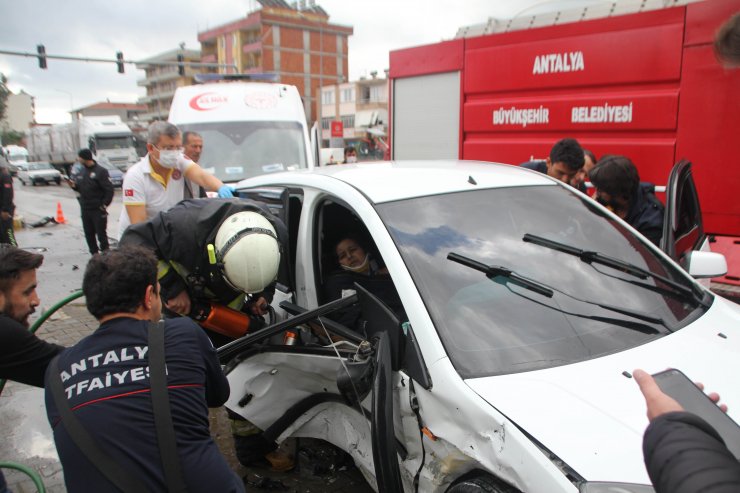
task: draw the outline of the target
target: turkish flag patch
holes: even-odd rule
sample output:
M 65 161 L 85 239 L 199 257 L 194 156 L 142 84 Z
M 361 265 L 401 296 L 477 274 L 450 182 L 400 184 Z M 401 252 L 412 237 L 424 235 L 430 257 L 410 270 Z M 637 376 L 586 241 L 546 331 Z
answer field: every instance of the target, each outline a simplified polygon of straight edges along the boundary
M 125 189 L 124 191 L 124 195 L 127 197 L 133 197 L 134 195 L 134 190 L 132 189 Z

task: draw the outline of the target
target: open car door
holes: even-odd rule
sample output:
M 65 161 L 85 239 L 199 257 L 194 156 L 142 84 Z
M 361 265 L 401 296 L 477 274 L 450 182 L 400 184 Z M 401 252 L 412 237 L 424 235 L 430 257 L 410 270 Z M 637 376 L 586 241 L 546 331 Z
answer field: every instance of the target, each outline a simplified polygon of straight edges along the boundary
M 723 275 L 727 269 L 726 262 L 723 255 L 709 252 L 709 246 L 708 239 L 704 231 L 700 205 L 691 170 L 692 164 L 686 160 L 682 160 L 675 165 L 671 171 L 666 190 L 666 206 L 661 249 L 680 264 L 688 272 L 693 276 L 699 278 L 705 278 Z
M 431 381 L 411 328 L 402 326 L 397 317 L 382 301 L 359 285 L 355 285 L 357 293 L 310 310 L 285 304 L 285 309 L 296 316 L 247 335 L 217 349 L 231 386 L 231 395 L 225 407 L 262 428 L 265 440 L 278 442 L 290 436 L 306 436 L 324 439 L 346 450 L 371 484 L 375 483 L 379 492 L 403 493 L 399 462 L 406 454 L 405 444 L 398 437 L 395 421 L 398 414 L 393 396 L 394 378 L 402 366 L 405 374 L 426 388 L 431 388 Z M 271 345 L 263 343 L 284 330 L 298 330 L 308 322 L 318 323 L 325 330 L 341 337 L 343 341 L 326 346 L 312 345 Z M 361 335 L 323 317 L 333 311 L 344 308 L 358 302 L 365 325 L 365 333 Z M 420 432 L 418 427 L 414 430 L 418 441 Z

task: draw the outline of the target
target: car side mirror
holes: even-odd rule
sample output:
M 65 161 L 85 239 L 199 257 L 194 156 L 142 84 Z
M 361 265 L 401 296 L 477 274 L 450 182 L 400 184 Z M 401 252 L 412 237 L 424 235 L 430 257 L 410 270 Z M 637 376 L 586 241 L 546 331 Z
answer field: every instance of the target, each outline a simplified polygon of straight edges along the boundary
M 697 279 L 718 277 L 726 274 L 728 269 L 725 256 L 719 253 L 695 250 L 688 253 L 682 262 L 685 268 L 691 276 Z

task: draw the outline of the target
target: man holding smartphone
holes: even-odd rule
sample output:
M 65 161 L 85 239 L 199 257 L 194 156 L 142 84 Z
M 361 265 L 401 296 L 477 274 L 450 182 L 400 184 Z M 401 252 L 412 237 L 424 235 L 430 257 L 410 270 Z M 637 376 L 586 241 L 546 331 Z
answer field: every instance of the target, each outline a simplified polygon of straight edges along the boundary
M 648 418 L 650 422 L 643 439 L 643 451 L 646 467 L 656 493 L 693 493 L 698 492 L 727 493 L 740 491 L 740 463 L 729 450 L 719 435 L 705 420 L 694 414 L 685 411 L 679 403 L 662 391 L 652 376 L 642 370 L 634 370 L 633 375 L 646 401 Z M 717 404 L 719 395 L 712 393 L 708 397 Z M 726 411 L 728 406 L 720 405 L 721 411 Z

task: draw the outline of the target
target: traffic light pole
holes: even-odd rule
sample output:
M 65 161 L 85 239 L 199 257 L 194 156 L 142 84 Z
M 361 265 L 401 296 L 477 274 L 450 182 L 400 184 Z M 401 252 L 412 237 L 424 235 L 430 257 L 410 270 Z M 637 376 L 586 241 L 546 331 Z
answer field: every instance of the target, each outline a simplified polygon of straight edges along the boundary
M 119 73 L 123 73 L 123 68 L 124 64 L 144 66 L 169 66 L 190 67 L 229 68 L 238 70 L 235 64 L 204 63 L 200 62 L 174 61 L 170 62 L 166 61 L 158 62 L 140 62 L 129 60 L 124 60 L 122 52 L 117 52 L 116 58 L 105 58 L 85 57 L 58 55 L 49 55 L 45 53 L 44 45 L 37 45 L 37 53 L 29 52 L 20 52 L 5 50 L 0 50 L 0 55 L 6 55 L 27 57 L 39 59 L 40 68 L 46 69 L 46 60 L 50 59 L 59 60 L 88 62 L 103 63 L 112 63 L 117 65 Z

